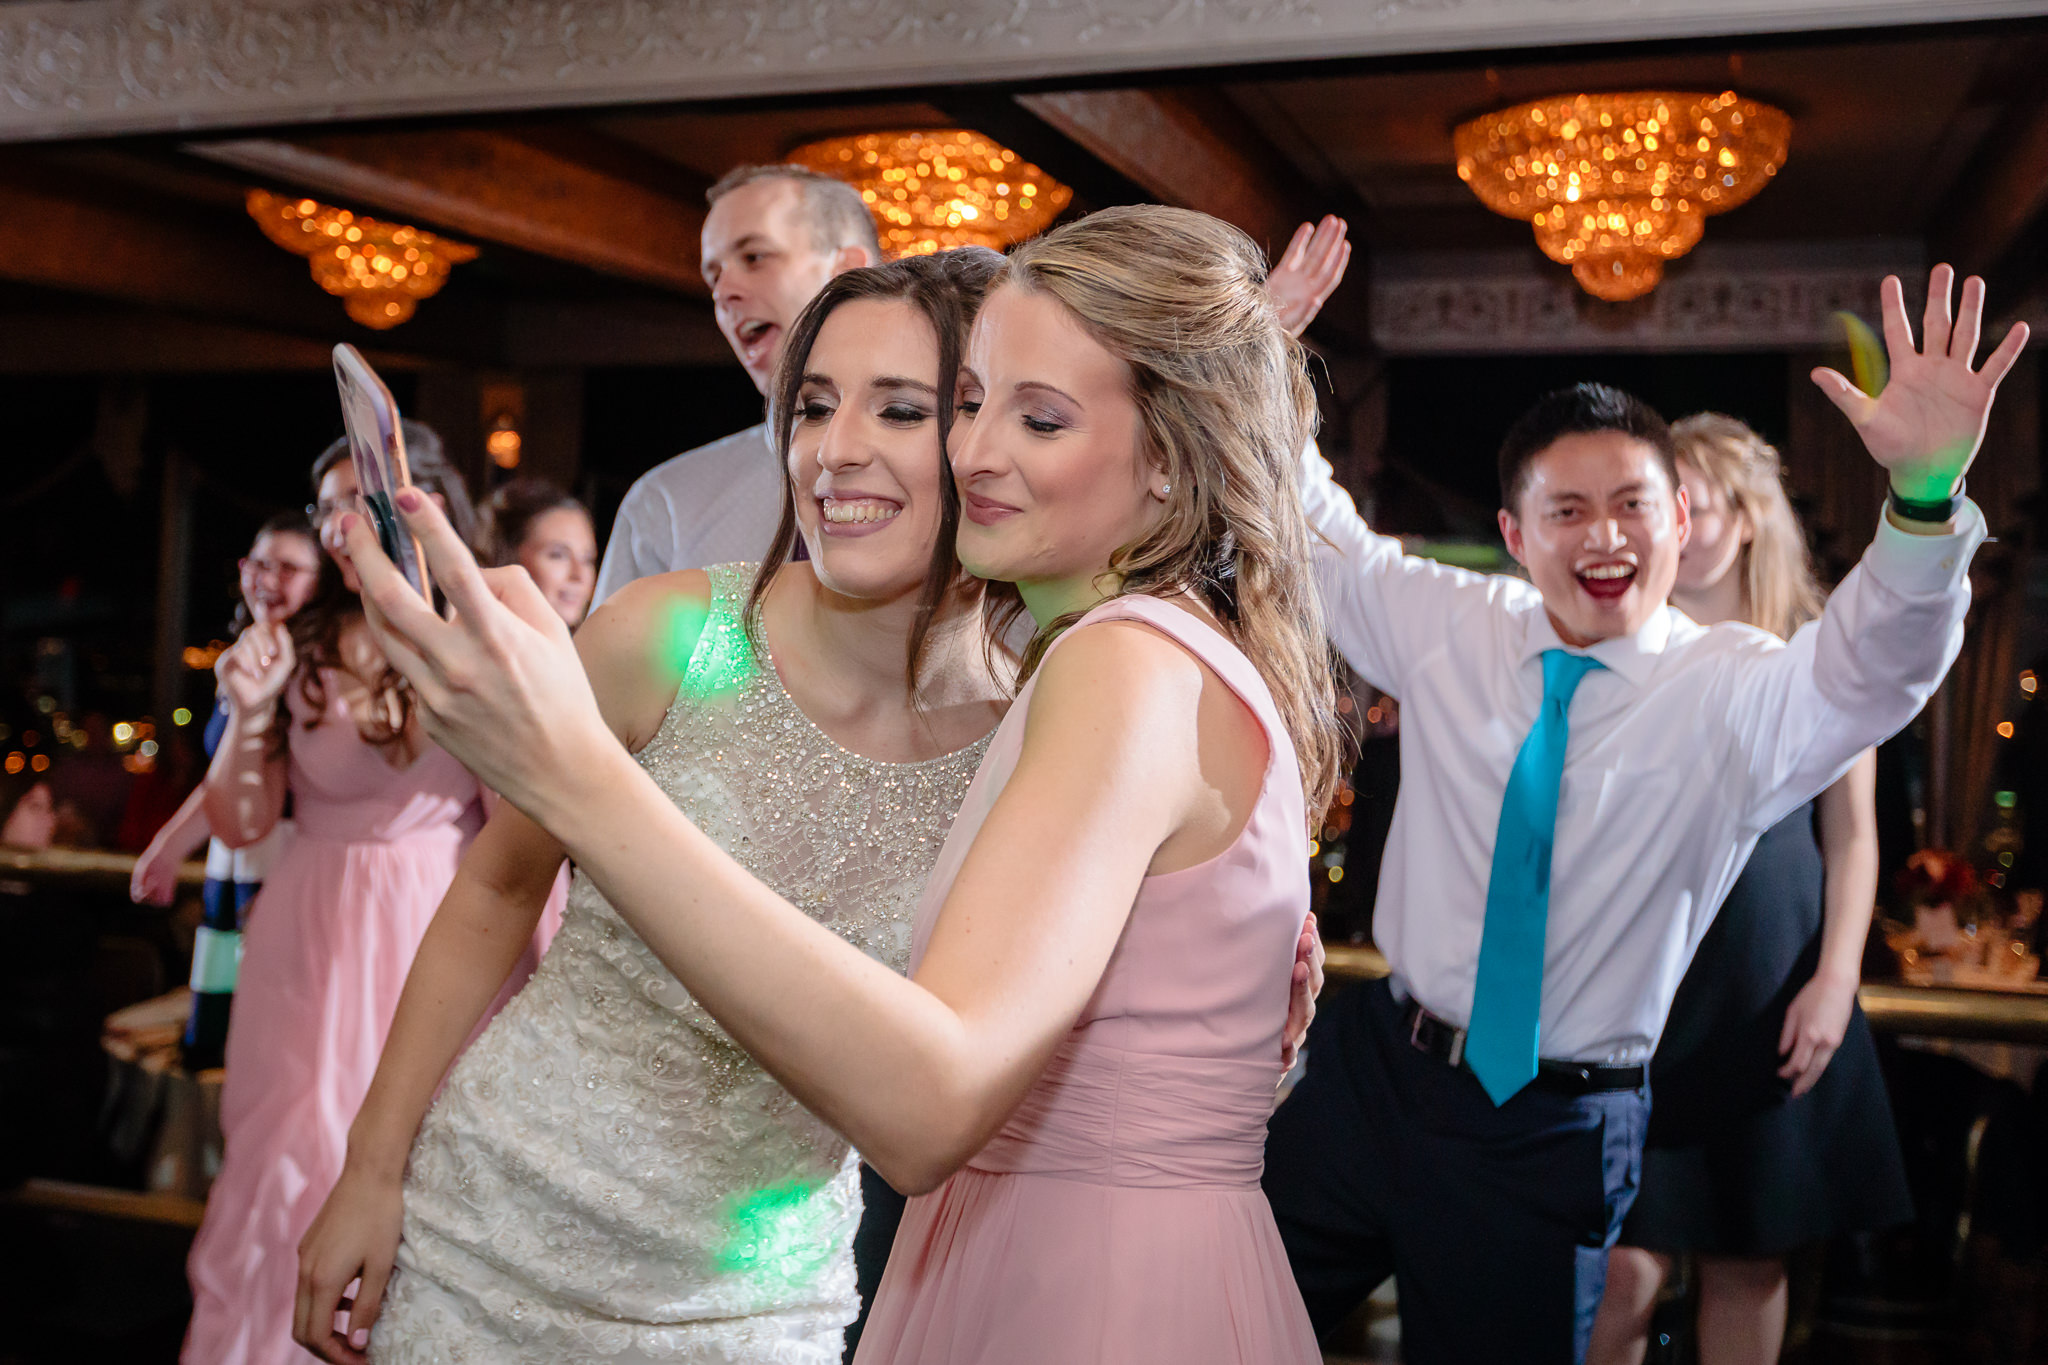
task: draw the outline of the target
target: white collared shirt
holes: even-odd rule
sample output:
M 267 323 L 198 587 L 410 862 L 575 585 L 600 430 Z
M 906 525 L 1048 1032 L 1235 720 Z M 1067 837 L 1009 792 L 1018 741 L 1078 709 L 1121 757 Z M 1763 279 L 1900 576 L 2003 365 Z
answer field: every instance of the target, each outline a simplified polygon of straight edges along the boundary
M 1606 666 L 1587 675 L 1572 701 L 1556 832 L 1540 1018 L 1540 1056 L 1578 1061 L 1637 1062 L 1652 1053 L 1685 968 L 1762 832 L 1836 781 L 1860 753 L 1903 728 L 1932 694 L 1961 646 L 1971 556 L 1986 534 L 1980 511 L 1968 503 L 1950 536 L 1913 536 L 1883 520 L 1862 561 L 1834 593 L 1823 616 L 1786 642 L 1740 623 L 1704 628 L 1668 606 L 1634 635 L 1605 640 L 1584 651 Z M 1363 678 L 1401 701 L 1401 782 L 1376 900 L 1374 934 L 1404 992 L 1454 1025 L 1469 1021 L 1495 835 L 1510 769 L 1542 701 L 1541 652 L 1562 646 L 1535 586 L 1513 577 L 1479 575 L 1403 554 L 1398 541 L 1369 530 L 1319 454 L 1304 459 L 1302 495 L 1311 523 L 1332 544 L 1317 555 L 1329 635 Z
M 760 560 L 770 546 L 785 497 L 785 480 L 763 423 L 673 457 L 636 479 L 621 505 L 600 567 L 593 608 L 635 578 L 729 562 Z

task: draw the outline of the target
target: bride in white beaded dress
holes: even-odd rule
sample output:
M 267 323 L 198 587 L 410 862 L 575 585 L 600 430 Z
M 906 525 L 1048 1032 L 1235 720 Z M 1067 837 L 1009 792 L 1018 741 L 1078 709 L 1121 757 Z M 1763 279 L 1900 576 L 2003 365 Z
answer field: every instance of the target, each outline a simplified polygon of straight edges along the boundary
M 857 1305 L 850 1249 L 861 1208 L 855 1155 L 728 1038 L 580 874 L 574 880 L 562 929 L 533 979 L 449 1072 L 448 1066 L 530 932 L 563 856 L 559 844 L 506 803 L 477 840 L 417 955 L 376 1079 L 351 1131 L 344 1174 L 302 1245 L 296 1339 L 335 1362 L 371 1360 L 399 1365 L 538 1362 L 834 1363 Z M 669 574 L 632 584 L 591 617 L 576 642 L 608 722 L 655 780 L 702 829 L 771 887 L 896 971 L 905 969 L 913 909 L 1008 694 L 988 664 L 978 585 L 952 558 L 956 511 L 942 445 L 964 327 L 999 256 L 957 252 L 839 275 L 794 326 L 773 406 L 794 496 L 765 563 Z M 785 562 L 800 534 L 811 562 Z

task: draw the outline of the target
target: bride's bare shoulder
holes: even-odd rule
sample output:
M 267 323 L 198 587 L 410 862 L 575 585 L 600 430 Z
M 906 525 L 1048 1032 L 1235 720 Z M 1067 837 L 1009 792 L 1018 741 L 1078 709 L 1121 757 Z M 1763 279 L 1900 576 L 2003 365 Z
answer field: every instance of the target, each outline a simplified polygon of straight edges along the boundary
M 626 585 L 597 608 L 576 632 L 576 644 L 602 712 L 623 743 L 634 751 L 653 736 L 672 703 L 711 606 L 714 592 L 707 572 L 693 569 L 651 576 Z

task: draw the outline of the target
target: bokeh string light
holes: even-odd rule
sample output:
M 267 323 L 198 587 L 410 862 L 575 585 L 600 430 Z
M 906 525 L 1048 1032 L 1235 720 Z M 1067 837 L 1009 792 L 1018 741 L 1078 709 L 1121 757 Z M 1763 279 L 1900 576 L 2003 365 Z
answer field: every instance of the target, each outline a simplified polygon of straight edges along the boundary
M 309 199 L 282 196 L 252 188 L 246 195 L 247 212 L 276 245 L 308 258 L 314 281 L 327 292 L 342 298 L 348 315 L 365 326 L 381 330 L 397 326 L 412 317 L 420 301 L 441 291 L 454 265 L 475 259 L 479 249 L 411 226 L 389 223 Z
M 1570 266 L 1582 287 L 1602 300 L 1621 301 L 1645 295 L 1661 280 L 1665 262 L 1683 255 L 1700 241 L 1704 217 L 1737 207 L 1755 195 L 1784 164 L 1792 123 L 1784 111 L 1727 92 L 1719 94 L 1648 92 L 1552 97 L 1488 114 L 1457 127 L 1454 138 L 1458 174 L 1488 208 L 1532 224 L 1540 248 L 1552 259 Z
M 875 215 L 881 245 L 892 259 L 973 244 L 999 250 L 1045 230 L 1072 199 L 1072 191 L 1012 151 L 978 133 L 960 128 L 877 132 L 826 139 L 797 147 L 787 160 L 852 183 Z

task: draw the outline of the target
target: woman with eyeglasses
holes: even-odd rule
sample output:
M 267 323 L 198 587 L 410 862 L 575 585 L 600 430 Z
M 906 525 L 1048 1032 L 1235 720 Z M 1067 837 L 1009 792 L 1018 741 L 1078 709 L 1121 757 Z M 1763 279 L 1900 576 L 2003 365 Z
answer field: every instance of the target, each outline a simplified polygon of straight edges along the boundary
M 138 858 L 131 879 L 132 900 L 166 906 L 174 899 L 179 864 L 203 844 L 208 845 L 202 921 L 195 944 L 190 982 L 194 1000 L 183 1040 L 184 1064 L 193 1071 L 220 1066 L 240 953 L 241 917 L 291 836 L 291 821 L 281 818 L 264 838 L 239 849 L 209 835 L 204 784 L 196 788 Z M 294 510 L 265 520 L 238 566 L 241 598 L 230 627 L 237 636 L 255 626 L 288 621 L 310 598 L 319 576 L 320 551 L 315 531 L 306 516 Z M 225 694 L 217 694 L 215 710 L 204 731 L 206 751 L 211 759 L 228 724 L 229 707 Z
M 226 1039 L 221 1121 L 226 1152 L 188 1265 L 195 1307 L 182 1358 L 191 1365 L 285 1365 L 307 1359 L 290 1338 L 298 1244 L 341 1168 L 347 1129 L 367 1088 L 416 948 L 481 818 L 481 788 L 459 762 L 424 737 L 409 687 L 390 666 L 364 624 L 355 571 L 341 551 L 340 514 L 361 506 L 345 440 L 324 451 L 311 468 L 320 547 L 315 586 L 295 615 L 255 619 L 216 665 L 230 716 L 205 784 L 204 814 L 218 838 L 243 849 L 271 835 L 290 800 L 298 832 L 249 908 L 233 1017 Z M 460 532 L 473 535 L 475 513 L 432 431 L 406 423 L 412 479 L 439 500 Z

